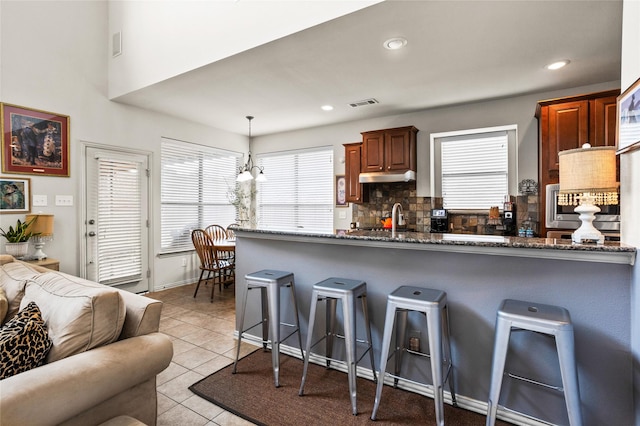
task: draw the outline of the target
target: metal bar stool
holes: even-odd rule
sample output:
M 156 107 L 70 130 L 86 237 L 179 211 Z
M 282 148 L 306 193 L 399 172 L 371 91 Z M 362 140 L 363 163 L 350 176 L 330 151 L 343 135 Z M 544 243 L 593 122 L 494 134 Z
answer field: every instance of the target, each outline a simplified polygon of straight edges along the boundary
M 269 341 L 272 346 L 272 361 L 274 374 L 275 386 L 279 388 L 279 362 L 280 344 L 294 334 L 298 333 L 299 346 L 303 357 L 298 311 L 296 299 L 293 273 L 284 271 L 272 270 L 263 270 L 245 275 L 247 290 L 244 294 L 239 313 L 240 323 L 233 373 L 236 373 L 243 333 L 262 324 L 262 339 L 263 349 L 266 350 Z M 249 291 L 255 289 L 261 289 L 262 321 L 244 329 L 246 305 Z M 280 290 L 289 286 L 295 315 L 295 324 L 281 322 L 280 313 Z M 293 331 L 281 339 L 281 326 L 292 327 Z
M 444 425 L 444 392 L 443 388 L 444 382 L 448 381 L 453 404 L 457 406 L 453 381 L 453 366 L 451 358 L 450 339 L 447 300 L 445 291 L 409 286 L 400 286 L 388 296 L 385 323 L 381 351 L 379 378 L 377 385 L 374 407 L 370 418 L 375 421 L 381 398 L 385 374 L 394 378 L 394 387 L 396 387 L 399 379 L 413 383 L 421 384 L 400 376 L 402 357 L 404 352 L 430 358 L 432 375 L 436 419 L 437 425 Z M 405 344 L 407 336 L 407 318 L 410 311 L 420 312 L 425 315 L 428 335 L 429 355 L 413 349 L 407 349 Z M 395 356 L 395 369 L 394 374 L 386 373 L 386 366 L 391 356 Z M 395 324 L 395 349 L 390 357 L 388 353 Z
M 497 314 L 491 379 L 486 426 L 493 426 L 495 423 L 511 330 L 526 330 L 553 336 L 556 343 L 563 387 L 554 386 L 509 373 L 509 377 L 564 392 L 570 425 L 575 426 L 582 424 L 579 390 L 574 350 L 574 334 L 569 312 L 561 307 L 507 299 L 502 302 Z
M 366 299 L 366 285 L 364 281 L 333 277 L 317 283 L 313 287 L 307 339 L 305 350 L 303 375 L 299 395 L 303 396 L 309 361 L 312 347 L 326 339 L 326 347 L 325 358 L 327 367 L 330 367 L 331 361 L 341 361 L 333 358 L 333 337 L 344 338 L 345 342 L 346 362 L 348 374 L 349 389 L 353 415 L 357 415 L 356 390 L 356 367 L 358 362 L 369 352 L 372 371 L 376 382 L 376 375 L 373 354 L 371 332 Z M 326 330 L 322 338 L 312 345 L 313 333 L 316 313 L 317 303 L 323 300 L 327 302 L 326 307 Z M 356 336 L 356 299 L 361 299 L 367 337 L 366 341 L 358 340 Z M 335 333 L 337 300 L 342 301 L 344 337 Z M 366 343 L 367 348 L 360 357 L 356 359 L 356 343 Z

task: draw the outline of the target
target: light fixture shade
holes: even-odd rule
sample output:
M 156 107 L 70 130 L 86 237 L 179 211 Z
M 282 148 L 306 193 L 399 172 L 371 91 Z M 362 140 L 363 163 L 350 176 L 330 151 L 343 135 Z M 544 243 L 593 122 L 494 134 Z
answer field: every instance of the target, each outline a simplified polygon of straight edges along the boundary
M 248 170 L 243 170 L 238 176 L 236 180 L 238 182 L 244 182 L 249 181 L 253 179 L 253 177 L 250 171 Z
M 616 192 L 618 187 L 616 180 L 616 147 L 592 147 L 588 148 L 580 148 L 559 152 L 559 181 L 561 194 L 599 193 Z
M 266 176 L 263 172 L 262 169 L 256 178 L 256 182 L 265 182 L 267 181 L 267 177 Z
M 40 237 L 45 237 L 54 235 L 54 214 L 40 214 L 30 214 L 26 215 L 26 219 L 27 223 L 28 223 L 35 218 L 26 231 L 35 234 L 39 234 Z

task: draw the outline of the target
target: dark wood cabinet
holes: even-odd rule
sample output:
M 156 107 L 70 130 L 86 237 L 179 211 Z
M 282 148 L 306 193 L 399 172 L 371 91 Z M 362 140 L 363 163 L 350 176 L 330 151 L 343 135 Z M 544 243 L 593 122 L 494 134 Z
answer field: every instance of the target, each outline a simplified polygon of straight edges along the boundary
M 540 203 L 539 207 L 540 217 L 540 235 L 544 236 L 546 232 L 545 221 L 546 201 L 544 196 L 546 185 L 559 183 L 559 152 L 580 147 L 585 143 L 589 143 L 593 146 L 615 146 L 616 124 L 616 98 L 620 91 L 603 92 L 542 101 L 538 102 L 536 114 L 539 124 L 539 183 Z
M 406 127 L 363 132 L 361 172 L 391 172 L 398 171 L 415 170 L 416 166 L 416 137 L 418 130 L 412 126 Z
M 361 168 L 361 160 L 362 142 L 354 143 L 344 144 L 345 150 L 345 164 L 346 186 L 346 201 L 354 203 L 360 203 L 368 201 L 368 191 L 366 191 L 363 184 L 359 182 L 359 175 Z
M 617 95 L 615 95 L 592 100 L 590 111 L 590 129 L 589 131 L 591 140 L 589 142 L 593 146 L 616 146 L 616 140 L 617 105 L 616 103 Z

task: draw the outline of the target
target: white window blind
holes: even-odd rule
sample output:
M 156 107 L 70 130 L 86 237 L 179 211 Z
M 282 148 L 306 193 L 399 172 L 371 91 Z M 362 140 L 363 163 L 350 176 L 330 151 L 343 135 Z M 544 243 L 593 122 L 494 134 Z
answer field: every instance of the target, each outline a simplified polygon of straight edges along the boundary
M 509 147 L 507 131 L 445 138 L 441 142 L 441 178 L 443 205 L 444 209 L 488 209 L 492 206 L 501 206 L 509 192 Z
M 227 193 L 235 187 L 235 180 L 242 156 L 238 153 L 211 148 L 186 142 L 163 138 L 161 146 L 161 160 L 162 164 L 161 181 L 161 249 L 163 253 L 189 250 L 193 250 L 191 231 L 198 228 L 203 229 L 212 224 L 217 224 L 225 227 L 235 222 L 236 214 L 235 207 L 230 204 Z
M 102 284 L 114 285 L 142 279 L 142 254 L 141 239 L 143 219 L 140 198 L 142 179 L 141 173 L 145 173 L 140 162 L 114 158 L 97 158 L 99 176 L 97 190 L 100 195 L 97 199 L 97 254 L 98 260 L 97 281 Z
M 264 167 L 264 171 L 269 181 L 257 184 L 258 223 L 260 228 L 274 230 L 313 233 L 333 233 L 333 190 L 334 184 L 333 161 L 333 149 L 329 147 L 265 154 L 257 157 L 259 164 Z

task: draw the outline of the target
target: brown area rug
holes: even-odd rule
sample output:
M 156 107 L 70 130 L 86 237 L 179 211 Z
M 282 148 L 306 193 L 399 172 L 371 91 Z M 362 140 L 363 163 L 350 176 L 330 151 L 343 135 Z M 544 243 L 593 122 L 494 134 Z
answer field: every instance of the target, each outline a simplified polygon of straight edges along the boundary
M 300 397 L 298 393 L 302 375 L 303 361 L 283 354 L 280 358 L 280 387 L 275 389 L 271 363 L 271 352 L 257 350 L 239 361 L 237 374 L 232 374 L 233 365 L 228 366 L 192 385 L 189 389 L 196 394 L 251 422 L 261 425 L 303 426 L 335 424 L 343 426 L 368 424 L 375 425 L 413 425 L 418 424 L 435 425 L 434 400 L 425 396 L 387 386 L 383 390 L 381 403 L 375 423 L 370 420 L 374 402 L 376 386 L 374 382 L 363 378 L 357 378 L 358 416 L 352 416 L 346 373 L 313 364 L 309 365 L 304 396 Z M 445 421 L 447 425 L 465 426 L 485 424 L 486 416 L 445 404 Z M 496 425 L 508 425 L 508 423 L 497 421 Z

